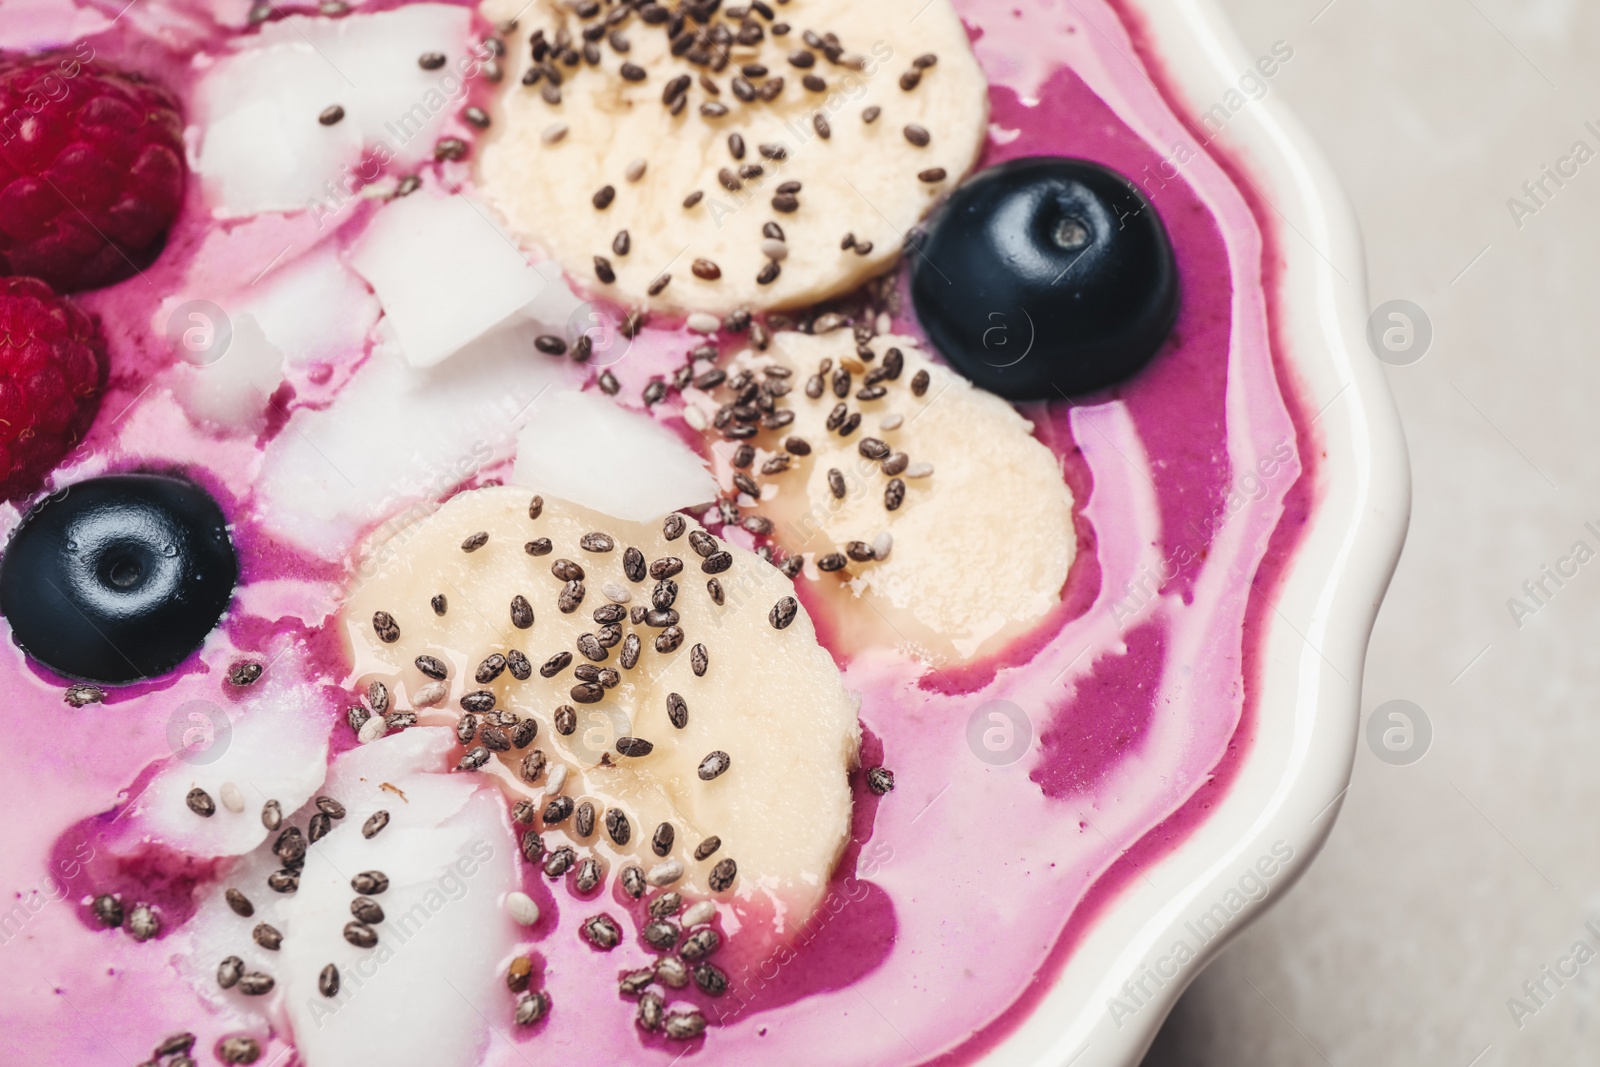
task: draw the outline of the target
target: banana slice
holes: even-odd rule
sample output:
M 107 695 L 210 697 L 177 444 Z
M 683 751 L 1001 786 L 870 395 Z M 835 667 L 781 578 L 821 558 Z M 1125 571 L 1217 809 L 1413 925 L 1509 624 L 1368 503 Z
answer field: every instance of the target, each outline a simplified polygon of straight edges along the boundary
M 794 0 L 787 4 L 630 4 L 487 0 L 482 9 L 491 20 L 516 19 L 518 78 L 507 77 L 481 157 L 478 181 L 515 233 L 556 256 L 571 275 L 626 304 L 670 311 L 802 307 L 850 290 L 894 264 L 907 231 L 973 166 L 986 135 L 988 89 L 950 0 Z
M 968 661 L 997 648 L 1041 621 L 1059 601 L 1076 549 L 1072 496 L 1057 458 L 1032 435 L 1032 425 L 1009 404 L 926 358 L 912 338 L 880 335 L 860 349 L 850 329 L 820 334 L 778 333 L 765 353 L 746 352 L 734 358 L 729 382 L 781 380 L 776 409 L 793 415 L 768 416 L 742 477 L 758 480 L 760 514 L 772 524 L 772 536 L 789 554 L 804 554 L 842 647 L 896 646 L 938 663 Z M 718 445 L 723 483 L 736 492 L 733 444 Z M 709 423 L 717 424 L 717 397 L 702 397 Z
M 573 850 L 570 878 L 578 878 L 581 859 L 595 858 L 626 887 L 641 878 L 684 894 L 735 899 L 750 920 L 766 919 L 777 934 L 795 929 L 818 906 L 848 836 L 852 802 L 848 776 L 858 757 L 857 707 L 783 574 L 757 556 L 721 543 L 679 515 L 647 524 L 626 522 L 549 498 L 531 508 L 528 490 L 497 486 L 462 494 L 376 550 L 377 570 L 353 591 L 341 617 L 359 686 L 381 680 L 396 708 L 415 708 L 429 721 L 456 722 L 470 708 L 477 729 L 462 728 L 466 764 L 500 776 L 509 790 L 536 802 L 532 830 L 543 833 L 542 865 L 563 846 Z

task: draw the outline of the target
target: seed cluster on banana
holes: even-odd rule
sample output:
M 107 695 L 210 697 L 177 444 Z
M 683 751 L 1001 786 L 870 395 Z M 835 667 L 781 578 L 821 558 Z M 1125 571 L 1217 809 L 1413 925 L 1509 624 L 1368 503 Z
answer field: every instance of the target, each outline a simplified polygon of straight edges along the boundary
M 489 0 L 482 9 L 491 20 L 518 19 L 508 36 L 509 64 L 479 163 L 479 184 L 516 235 L 558 259 L 573 278 L 624 305 L 669 311 L 793 308 L 845 293 L 894 265 L 907 232 L 974 164 L 985 139 L 988 115 L 986 82 L 949 0 L 792 0 L 788 4 L 642 3 Z

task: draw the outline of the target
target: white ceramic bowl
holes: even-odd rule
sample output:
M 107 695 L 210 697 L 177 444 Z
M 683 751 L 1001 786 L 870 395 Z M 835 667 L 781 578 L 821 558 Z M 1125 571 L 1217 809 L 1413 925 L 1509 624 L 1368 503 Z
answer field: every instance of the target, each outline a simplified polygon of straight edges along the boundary
M 1214 142 L 1269 210 L 1269 225 L 1280 259 L 1277 333 L 1305 401 L 1317 413 L 1312 436 L 1322 451 L 1309 529 L 1292 558 L 1267 625 L 1255 739 L 1226 795 L 1182 844 L 1126 882 L 1083 933 L 1058 979 L 1021 1024 L 984 1061 L 1006 1067 L 1123 1067 L 1138 1063 L 1180 993 L 1222 946 L 1287 890 L 1310 863 L 1332 826 L 1349 779 L 1359 729 L 1361 680 L 1370 628 L 1404 540 L 1410 500 L 1409 464 L 1402 432 L 1380 365 L 1365 343 L 1368 309 L 1362 249 L 1355 219 L 1331 170 L 1270 89 L 1233 113 Z M 1258 59 L 1244 51 L 1212 0 L 1133 0 L 1126 18 L 1174 107 L 1191 120 L 1223 100 Z M 1240 882 L 1265 857 L 1267 893 L 1240 893 Z M 1179 963 L 1181 941 L 1194 957 Z

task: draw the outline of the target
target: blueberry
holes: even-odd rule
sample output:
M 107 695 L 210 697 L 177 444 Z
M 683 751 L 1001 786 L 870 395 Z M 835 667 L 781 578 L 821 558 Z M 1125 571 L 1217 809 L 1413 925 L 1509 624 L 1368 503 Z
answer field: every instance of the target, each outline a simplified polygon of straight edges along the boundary
M 1178 311 L 1178 279 L 1170 242 L 1156 211 L 1128 179 L 1096 163 L 1067 158 L 1035 157 L 1010 161 L 985 170 L 956 190 L 927 226 L 912 257 L 911 291 L 917 316 L 938 352 L 977 385 L 1009 399 L 1056 399 L 1084 394 L 1127 380 L 1146 365 L 1171 331 Z
M 34 659 L 65 677 L 105 683 L 125 683 L 169 673 L 203 642 L 228 607 L 239 569 L 222 510 L 206 492 L 189 482 L 161 475 L 127 474 L 86 480 L 44 500 L 26 516 L 0 558 L 0 611 L 10 622 L 16 643 Z

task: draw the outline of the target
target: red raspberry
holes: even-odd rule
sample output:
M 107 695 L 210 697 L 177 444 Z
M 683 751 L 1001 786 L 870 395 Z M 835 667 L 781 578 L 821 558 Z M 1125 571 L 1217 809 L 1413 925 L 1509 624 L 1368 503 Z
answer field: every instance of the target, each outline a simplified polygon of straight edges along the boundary
M 98 329 L 89 315 L 35 278 L 0 278 L 0 499 L 12 499 L 32 492 L 70 449 L 81 440 L 98 410 L 107 375 L 105 351 Z
M 40 277 L 61 292 L 92 288 L 124 279 L 153 260 L 181 204 L 185 177 L 181 117 L 175 99 L 165 90 L 127 74 L 84 62 L 64 52 L 38 56 L 0 58 L 0 273 Z

